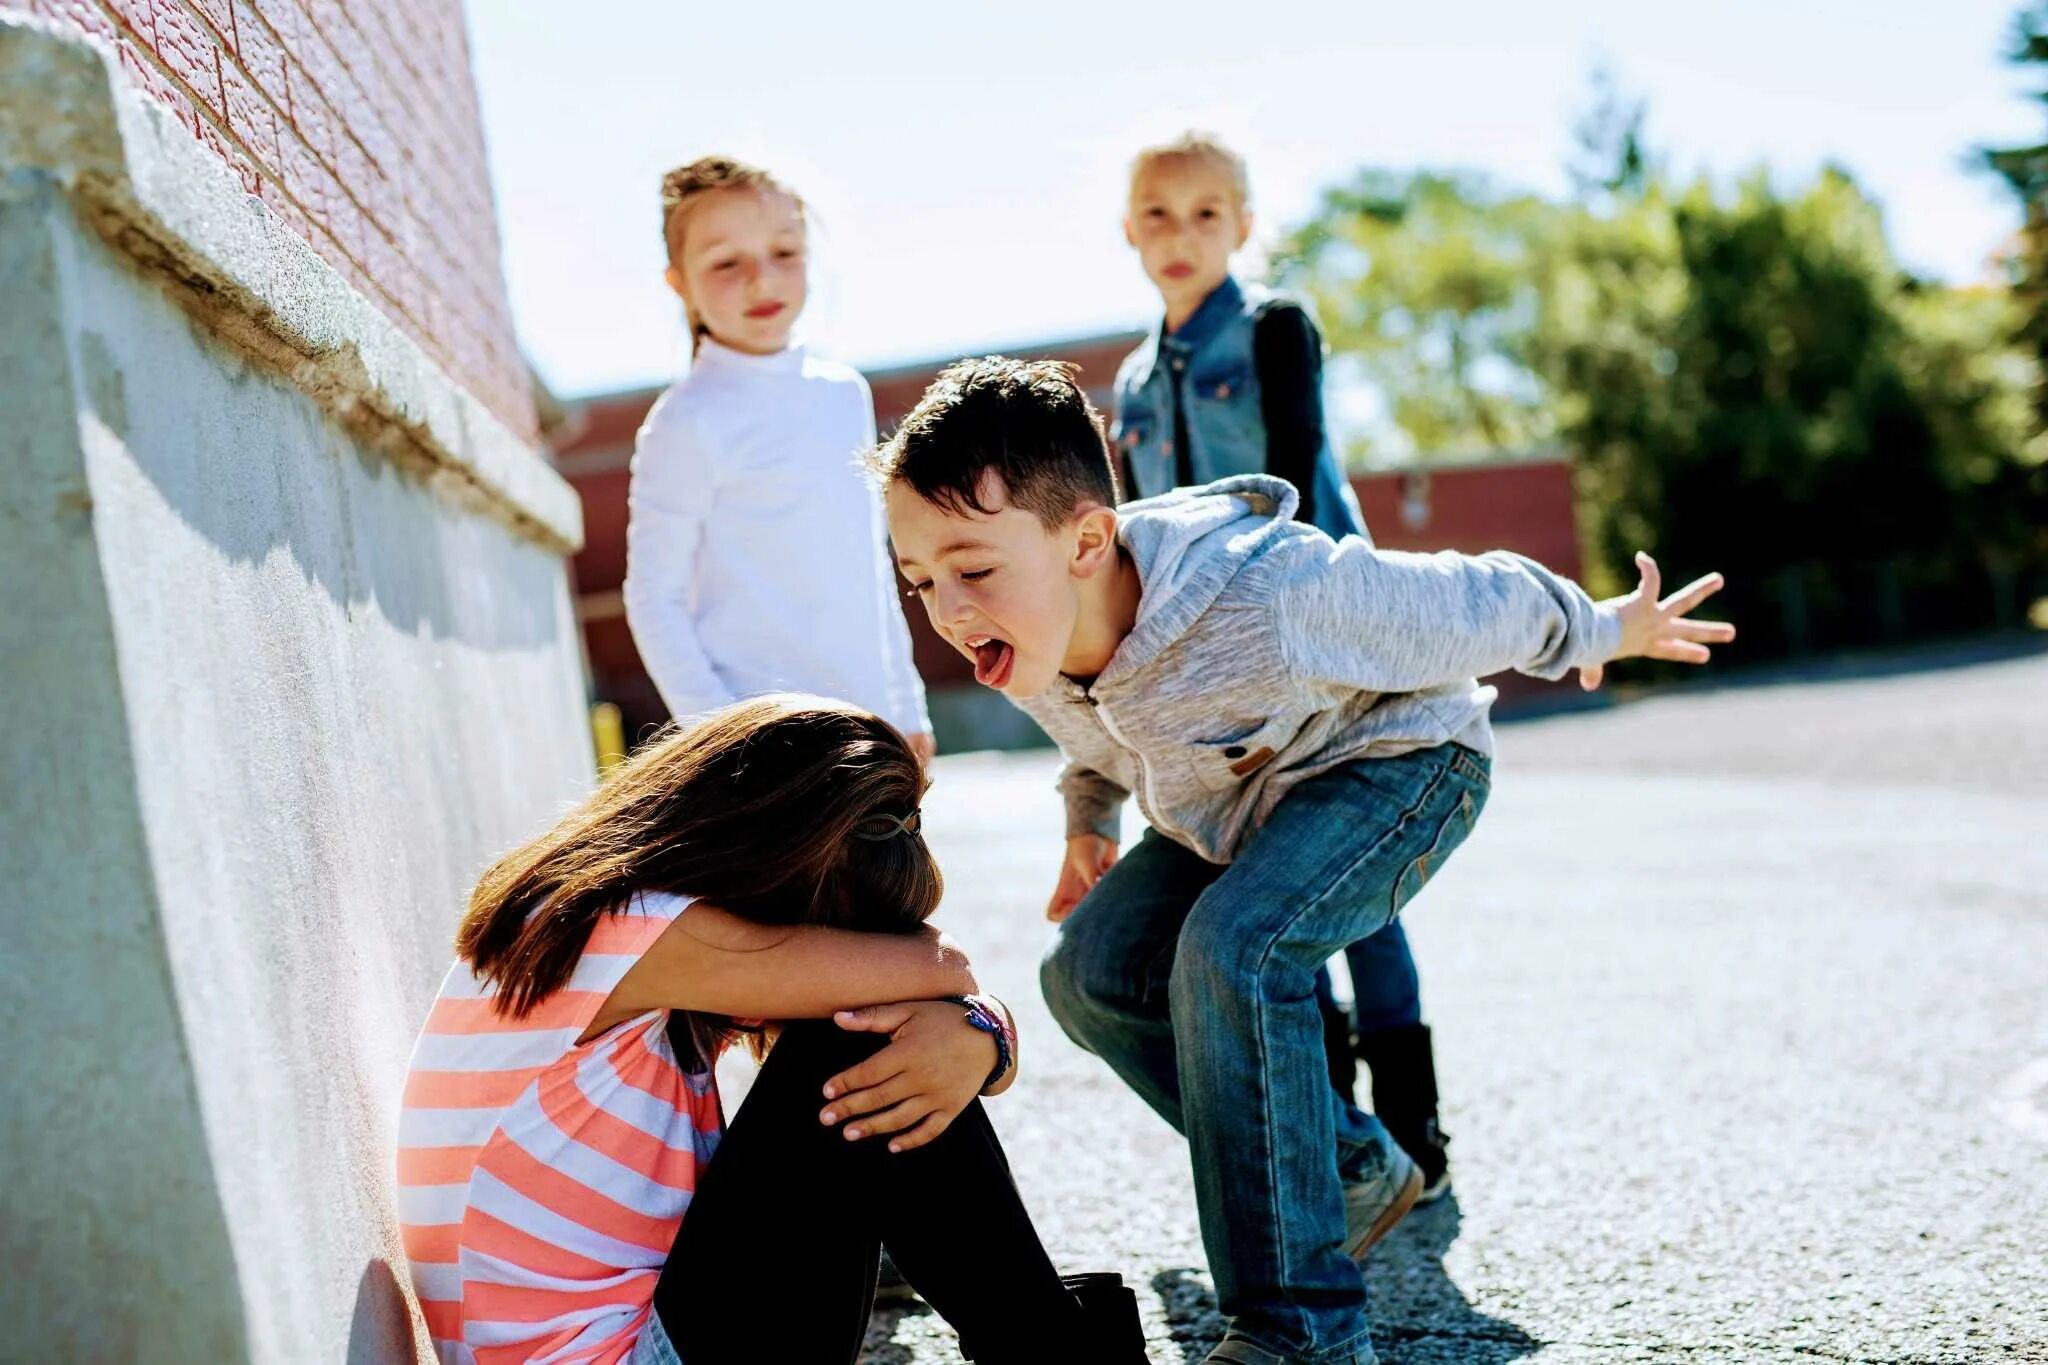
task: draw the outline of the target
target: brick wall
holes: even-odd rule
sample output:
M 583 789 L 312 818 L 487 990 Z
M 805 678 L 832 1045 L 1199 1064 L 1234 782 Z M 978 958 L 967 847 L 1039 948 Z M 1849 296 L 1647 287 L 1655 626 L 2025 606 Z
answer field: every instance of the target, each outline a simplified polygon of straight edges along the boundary
M 30 12 L 78 30 L 117 53 L 123 70 L 239 174 L 244 184 L 423 346 L 452 376 L 522 436 L 535 436 L 533 397 L 513 333 L 460 0 L 97 0 L 0 0 L 0 9 Z

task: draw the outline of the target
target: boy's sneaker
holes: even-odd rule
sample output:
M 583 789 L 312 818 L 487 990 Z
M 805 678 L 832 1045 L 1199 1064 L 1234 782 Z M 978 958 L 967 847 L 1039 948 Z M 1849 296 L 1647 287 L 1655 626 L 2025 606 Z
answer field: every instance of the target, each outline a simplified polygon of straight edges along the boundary
M 1346 1250 L 1353 1260 L 1362 1262 L 1370 1248 L 1381 1240 L 1416 1204 L 1425 1186 L 1421 1168 L 1397 1145 L 1390 1147 L 1390 1158 L 1386 1168 L 1367 1177 L 1345 1180 L 1343 1187 L 1346 1215 Z
M 1240 1335 L 1232 1327 L 1221 1342 L 1204 1359 L 1203 1365 L 1294 1365 L 1288 1358 L 1277 1355 Z

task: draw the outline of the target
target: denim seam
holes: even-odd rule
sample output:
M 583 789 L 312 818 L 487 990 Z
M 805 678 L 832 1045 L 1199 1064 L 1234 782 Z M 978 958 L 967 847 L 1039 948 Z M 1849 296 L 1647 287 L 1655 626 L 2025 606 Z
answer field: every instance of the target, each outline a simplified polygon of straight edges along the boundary
M 1284 919 L 1269 938 L 1256 964 L 1255 982 L 1261 980 L 1271 957 L 1286 934 L 1304 916 L 1327 901 L 1334 887 L 1344 881 L 1383 844 L 1392 838 L 1432 798 L 1450 771 L 1448 764 L 1438 770 L 1420 795 L 1381 836 L 1346 864 L 1338 874 L 1330 878 L 1322 892 Z M 1253 1010 L 1259 1046 L 1260 1073 L 1260 1105 L 1263 1131 L 1269 1135 L 1275 1131 L 1276 1115 L 1272 1111 L 1271 1058 L 1267 1049 L 1266 1004 L 1262 991 L 1253 990 Z M 1290 1264 L 1285 1220 L 1280 1217 L 1277 1171 L 1273 1167 L 1273 1148 L 1269 1139 L 1262 1154 L 1268 1167 L 1269 1213 L 1282 1265 Z M 1288 1288 L 1285 1293 L 1285 1303 L 1298 1312 L 1301 1306 Z

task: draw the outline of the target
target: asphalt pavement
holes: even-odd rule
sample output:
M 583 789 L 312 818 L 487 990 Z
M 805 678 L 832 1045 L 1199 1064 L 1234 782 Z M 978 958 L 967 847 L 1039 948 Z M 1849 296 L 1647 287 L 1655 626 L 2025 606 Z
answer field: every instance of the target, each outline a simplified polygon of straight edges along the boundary
M 1374 1253 L 1368 1270 L 1377 1349 L 1389 1365 L 1615 1362 L 2048 1362 L 2048 653 L 1842 679 L 1684 690 L 1500 729 L 1495 793 L 1475 835 L 1406 915 L 1437 1040 L 1456 1194 L 1410 1218 Z M 1185 1146 L 1095 1059 L 1066 1043 L 1037 996 L 1036 967 L 1061 840 L 1050 753 L 942 758 L 925 824 L 948 877 L 943 923 L 969 947 L 985 982 L 1020 1011 L 1025 1074 L 991 1109 L 1049 1247 L 1065 1270 L 1117 1269 L 1136 1285 L 1158 1365 L 1199 1361 L 1222 1332 L 1194 1216 Z M 876 1314 L 867 1361 L 898 1365 L 958 1359 L 943 1320 L 917 1308 Z

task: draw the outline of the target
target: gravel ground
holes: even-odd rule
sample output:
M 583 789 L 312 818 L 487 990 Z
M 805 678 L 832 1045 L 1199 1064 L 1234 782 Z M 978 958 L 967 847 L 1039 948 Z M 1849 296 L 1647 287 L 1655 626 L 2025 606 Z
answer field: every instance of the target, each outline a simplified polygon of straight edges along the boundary
M 2048 1362 L 2048 655 L 2002 661 L 1853 680 L 1672 692 L 1605 709 L 1503 727 L 1497 791 L 1476 835 L 1408 914 L 1438 1047 L 1457 1194 L 1409 1219 L 1374 1255 L 1369 1271 L 1377 1348 L 1390 1365 L 1667 1361 Z M 1194 1220 L 1184 1145 L 1092 1058 L 1067 1044 L 1038 1001 L 1034 972 L 1059 841 L 1051 755 L 942 759 L 926 823 L 949 877 L 945 922 L 970 948 L 986 982 L 1018 1007 L 1026 1041 L 1026 1073 L 992 1108 L 1047 1241 L 1064 1269 L 1117 1269 L 1138 1287 L 1155 1363 L 1197 1362 L 1222 1331 Z M 878 1312 L 867 1359 L 877 1365 L 956 1360 L 949 1329 L 929 1312 Z

